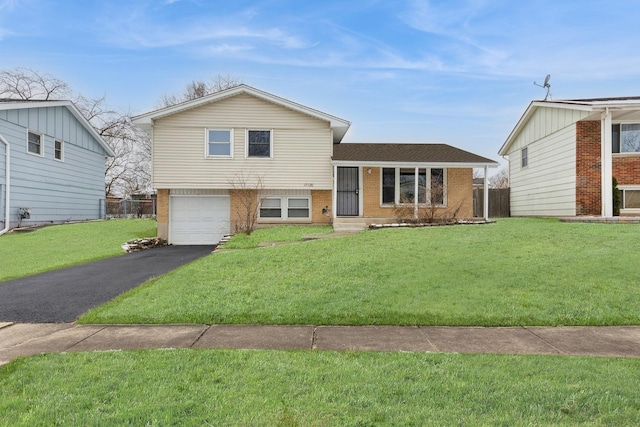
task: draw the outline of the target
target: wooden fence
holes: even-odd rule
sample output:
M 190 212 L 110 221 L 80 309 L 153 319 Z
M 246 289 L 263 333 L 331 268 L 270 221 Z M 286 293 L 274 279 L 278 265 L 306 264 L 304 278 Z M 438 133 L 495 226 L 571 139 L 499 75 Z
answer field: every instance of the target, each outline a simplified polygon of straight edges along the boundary
M 500 189 L 489 189 L 489 218 L 506 217 L 510 217 L 510 192 L 509 188 L 502 188 Z M 484 195 L 484 190 L 480 188 L 474 188 L 473 193 L 473 197 L 474 217 L 483 217 Z

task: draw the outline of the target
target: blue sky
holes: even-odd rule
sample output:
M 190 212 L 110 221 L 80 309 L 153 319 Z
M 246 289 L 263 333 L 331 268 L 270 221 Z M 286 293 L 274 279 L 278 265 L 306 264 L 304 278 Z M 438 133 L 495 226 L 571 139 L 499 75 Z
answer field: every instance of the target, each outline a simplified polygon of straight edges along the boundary
M 544 98 L 545 90 L 532 84 L 550 74 L 552 99 L 640 95 L 640 2 L 633 0 L 592 1 L 588 0 L 322 0 L 267 0 L 263 1 L 149 0 L 0 0 L 0 69 L 26 67 L 59 77 L 84 96 L 105 96 L 112 107 L 137 114 L 153 109 L 162 95 L 181 91 L 192 79 L 206 80 L 217 74 L 231 74 L 246 84 L 353 122 L 345 142 L 445 142 L 499 161 L 498 150 L 531 100 Z

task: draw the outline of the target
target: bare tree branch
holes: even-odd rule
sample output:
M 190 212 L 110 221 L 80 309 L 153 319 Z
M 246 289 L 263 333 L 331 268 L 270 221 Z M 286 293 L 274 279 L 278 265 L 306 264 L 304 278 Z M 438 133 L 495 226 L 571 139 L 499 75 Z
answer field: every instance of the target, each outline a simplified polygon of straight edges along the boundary
M 76 95 L 73 103 L 114 152 L 116 156 L 105 160 L 105 194 L 127 196 L 136 191 L 151 191 L 150 168 L 151 149 L 149 136 L 133 124 L 129 113 L 122 113 L 108 107 L 105 96 L 97 98 L 88 98 L 82 95 Z M 31 100 L 64 100 L 74 99 L 74 95 L 71 89 L 65 82 L 48 74 L 40 73 L 27 68 L 18 68 L 11 70 L 0 70 L 0 98 Z
M 224 75 L 219 74 L 211 78 L 209 83 L 199 80 L 194 80 L 187 84 L 181 95 L 171 94 L 166 94 L 161 97 L 156 104 L 158 108 L 168 107 L 180 103 L 195 99 L 240 85 L 243 81 L 229 74 Z
M 503 166 L 495 175 L 488 178 L 489 188 L 509 188 L 509 172 L 508 168 Z

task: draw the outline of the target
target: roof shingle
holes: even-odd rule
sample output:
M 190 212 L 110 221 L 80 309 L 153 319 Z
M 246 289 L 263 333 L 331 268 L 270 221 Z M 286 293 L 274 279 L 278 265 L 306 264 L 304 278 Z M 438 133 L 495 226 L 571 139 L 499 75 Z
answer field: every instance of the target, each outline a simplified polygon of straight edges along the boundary
M 498 163 L 492 160 L 446 144 L 434 143 L 427 144 L 413 143 L 343 143 L 334 145 L 332 160 L 337 161 L 387 162 L 408 163 L 479 163 L 483 164 Z

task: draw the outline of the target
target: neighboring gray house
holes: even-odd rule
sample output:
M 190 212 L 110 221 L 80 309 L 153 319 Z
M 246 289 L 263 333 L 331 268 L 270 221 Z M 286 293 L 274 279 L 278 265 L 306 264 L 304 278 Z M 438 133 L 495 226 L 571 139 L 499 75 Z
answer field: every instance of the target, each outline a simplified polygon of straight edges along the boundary
M 35 225 L 57 223 L 73 220 L 99 219 L 103 216 L 105 193 L 104 181 L 105 175 L 105 157 L 115 155 L 110 148 L 71 101 L 46 101 L 0 100 L 0 234 L 19 225 Z

